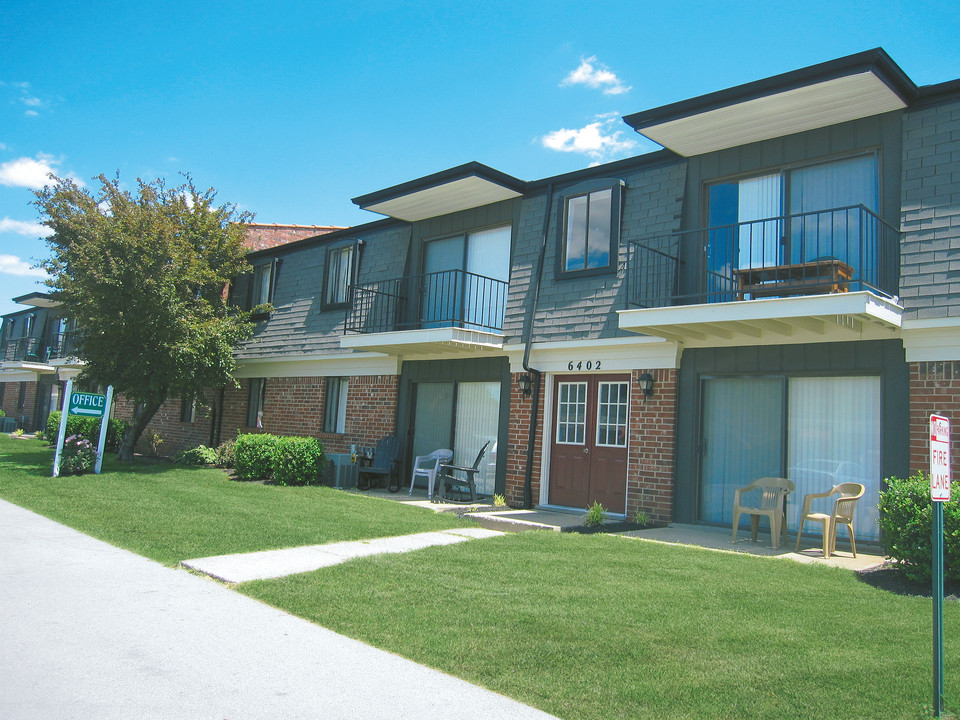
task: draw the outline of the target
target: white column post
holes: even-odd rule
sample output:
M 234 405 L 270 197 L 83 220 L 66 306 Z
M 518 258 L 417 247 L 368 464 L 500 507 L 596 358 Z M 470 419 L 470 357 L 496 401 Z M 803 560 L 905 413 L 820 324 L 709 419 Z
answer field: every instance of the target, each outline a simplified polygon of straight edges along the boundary
M 101 420 L 100 432 L 97 453 L 95 469 L 95 474 L 101 473 L 102 460 L 105 447 L 105 441 L 110 417 L 113 394 L 113 388 L 111 384 L 107 389 L 104 410 Z
M 54 477 L 59 477 L 60 463 L 65 436 L 69 407 L 70 397 L 72 393 L 72 379 L 68 379 L 65 388 L 61 411 L 61 416 L 52 475 Z

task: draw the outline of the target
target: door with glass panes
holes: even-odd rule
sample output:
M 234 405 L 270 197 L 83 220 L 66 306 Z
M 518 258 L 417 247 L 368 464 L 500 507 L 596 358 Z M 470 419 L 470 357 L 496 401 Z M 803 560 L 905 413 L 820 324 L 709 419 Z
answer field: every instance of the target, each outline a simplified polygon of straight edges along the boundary
M 559 376 L 555 381 L 549 489 L 549 504 L 583 509 L 597 501 L 609 512 L 624 513 L 626 504 L 627 444 L 630 382 L 628 377 L 615 375 Z

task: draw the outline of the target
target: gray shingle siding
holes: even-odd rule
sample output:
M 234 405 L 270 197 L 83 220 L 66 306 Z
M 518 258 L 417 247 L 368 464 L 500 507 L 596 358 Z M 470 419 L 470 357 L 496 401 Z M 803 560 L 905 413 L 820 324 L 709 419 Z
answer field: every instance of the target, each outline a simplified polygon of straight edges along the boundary
M 686 172 L 686 162 L 678 159 L 672 162 L 620 172 L 616 177 L 625 183 L 621 213 L 621 232 L 616 273 L 584 277 L 559 278 L 556 273 L 562 240 L 563 192 L 579 183 L 579 179 L 554 189 L 540 292 L 533 332 L 533 342 L 598 339 L 631 334 L 619 330 L 616 311 L 625 307 L 625 273 L 629 241 L 672 233 L 679 229 Z M 524 198 L 517 230 L 510 289 L 504 329 L 508 343 L 522 343 L 525 324 L 530 312 L 533 290 L 532 283 L 543 238 L 543 225 L 547 193 L 545 189 L 538 194 Z
M 407 255 L 410 233 L 408 226 L 397 225 L 365 233 L 338 237 L 329 241 L 300 247 L 276 255 L 282 260 L 277 275 L 273 301 L 275 310 L 268 321 L 259 323 L 252 339 L 244 344 L 236 353 L 239 360 L 305 355 L 347 353 L 339 347 L 339 338 L 343 333 L 345 309 L 325 310 L 322 304 L 323 282 L 327 251 L 330 247 L 358 238 L 364 241 L 359 269 L 360 284 L 398 276 Z M 237 292 L 238 301 L 244 297 L 245 291 Z
M 905 113 L 903 119 L 903 178 L 901 190 L 901 268 L 900 293 L 907 318 L 914 319 L 960 316 L 960 100 L 952 100 Z

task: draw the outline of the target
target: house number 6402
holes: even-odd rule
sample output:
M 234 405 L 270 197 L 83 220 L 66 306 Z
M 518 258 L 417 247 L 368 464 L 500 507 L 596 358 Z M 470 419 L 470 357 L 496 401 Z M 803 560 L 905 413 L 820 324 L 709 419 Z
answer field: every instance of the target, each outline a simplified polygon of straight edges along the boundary
M 572 371 L 575 370 L 588 370 L 586 371 L 595 370 L 601 370 L 601 361 L 599 360 L 595 361 L 589 360 L 587 361 L 576 361 L 578 362 L 570 361 L 568 364 L 568 370 Z

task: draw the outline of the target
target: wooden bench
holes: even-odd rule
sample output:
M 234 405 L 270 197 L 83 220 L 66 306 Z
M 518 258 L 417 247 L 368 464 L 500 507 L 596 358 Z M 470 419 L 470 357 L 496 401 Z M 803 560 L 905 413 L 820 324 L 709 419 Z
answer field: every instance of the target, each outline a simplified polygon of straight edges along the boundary
M 776 297 L 847 292 L 853 273 L 852 267 L 843 261 L 836 259 L 824 259 L 808 262 L 764 267 L 742 268 L 734 271 L 738 287 L 738 299 L 743 300 L 747 295 L 751 298 Z

